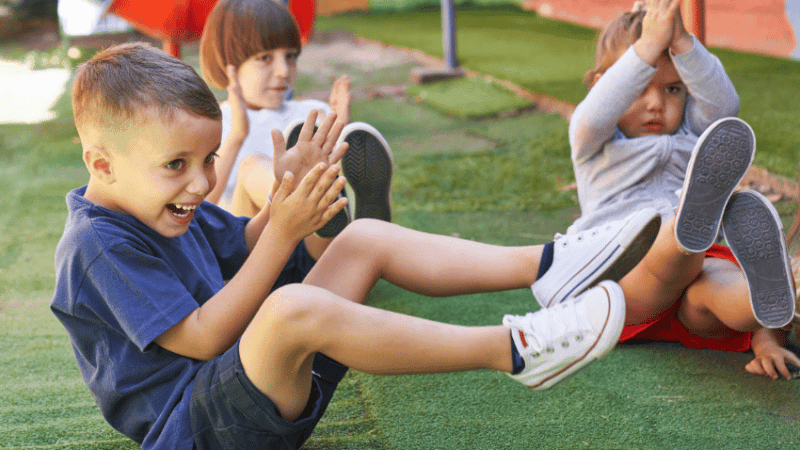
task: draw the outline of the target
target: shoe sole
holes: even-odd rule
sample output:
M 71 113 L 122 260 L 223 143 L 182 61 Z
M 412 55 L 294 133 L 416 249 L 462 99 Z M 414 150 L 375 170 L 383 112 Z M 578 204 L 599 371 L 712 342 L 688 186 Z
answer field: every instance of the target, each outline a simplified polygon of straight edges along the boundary
M 321 237 L 327 239 L 331 239 L 338 235 L 350 222 L 350 216 L 348 212 L 348 206 L 342 209 L 330 220 L 315 233 Z M 296 119 L 289 124 L 284 131 L 284 136 L 287 149 L 294 147 L 299 139 L 299 135 L 305 122 L 305 119 Z M 346 196 L 343 191 L 338 198 Z M 314 132 L 318 129 L 315 125 Z
M 573 287 L 564 293 L 555 295 L 543 306 L 548 307 L 578 295 L 604 280 L 619 281 L 637 265 L 645 256 L 654 242 L 660 229 L 661 217 L 654 209 L 648 209 L 640 212 L 638 217 L 633 217 L 605 247 L 575 275 L 572 280 L 564 284 L 566 288 L 573 284 Z
M 537 390 L 546 390 L 567 379 L 588 365 L 607 356 L 613 349 L 618 341 L 624 326 L 626 310 L 624 294 L 620 286 L 616 283 L 602 282 L 597 285 L 605 291 L 608 302 L 608 308 L 609 314 L 597 339 L 584 355 L 560 371 L 537 384 L 527 387 Z
M 779 215 L 771 203 L 760 194 L 754 191 L 744 190 L 733 195 L 724 214 L 722 227 L 726 241 L 744 273 L 750 296 L 751 307 L 758 322 L 765 327 L 778 328 L 787 324 L 792 320 L 795 310 L 795 299 L 792 274 L 787 247 Z
M 390 196 L 393 167 L 393 157 L 388 144 L 379 132 L 373 127 L 365 123 L 356 122 L 349 124 L 344 128 L 337 144 L 345 141 L 350 145 L 341 160 L 342 172 L 350 186 L 355 198 L 355 218 L 372 218 L 391 222 L 391 209 Z
M 713 123 L 700 137 L 689 163 L 675 220 L 675 236 L 678 243 L 688 253 L 699 253 L 708 250 L 716 239 L 725 207 L 733 192 L 749 168 L 754 158 L 755 146 L 755 136 L 750 126 L 739 118 L 724 118 Z

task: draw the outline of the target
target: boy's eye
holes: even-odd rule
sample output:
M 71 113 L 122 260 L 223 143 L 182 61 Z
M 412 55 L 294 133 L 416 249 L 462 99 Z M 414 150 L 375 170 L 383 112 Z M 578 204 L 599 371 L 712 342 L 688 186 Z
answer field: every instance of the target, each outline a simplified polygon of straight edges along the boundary
M 683 91 L 683 87 L 681 86 L 669 86 L 666 88 L 666 92 L 670 94 L 678 94 L 682 92 Z
M 179 170 L 179 169 L 183 168 L 184 162 L 183 160 L 179 159 L 167 163 L 165 167 L 170 170 Z
M 269 63 L 272 59 L 272 56 L 269 54 L 264 54 L 259 57 L 259 58 L 261 61 Z
M 298 59 L 299 57 L 299 52 L 293 51 L 294 52 L 289 52 L 287 55 L 287 59 L 291 61 L 294 61 Z
M 213 152 L 207 156 L 204 162 L 207 164 L 213 164 L 215 160 L 219 155 L 215 152 Z

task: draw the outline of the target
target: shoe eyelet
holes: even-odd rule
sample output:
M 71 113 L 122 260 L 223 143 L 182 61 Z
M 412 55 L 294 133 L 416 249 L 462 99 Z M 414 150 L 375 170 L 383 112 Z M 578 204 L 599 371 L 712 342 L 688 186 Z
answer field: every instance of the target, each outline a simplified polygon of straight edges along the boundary
M 583 240 L 583 236 L 581 235 L 579 236 L 577 236 L 576 239 L 577 242 L 582 242 Z
M 545 353 L 550 354 L 554 353 L 554 349 L 552 347 L 548 347 L 545 349 Z
M 533 358 L 537 358 L 540 357 L 540 353 L 535 353 L 531 355 Z
M 567 348 L 569 347 L 569 343 L 568 341 L 565 341 L 561 342 L 562 349 L 563 348 Z
M 583 341 L 584 338 L 583 335 L 577 335 L 575 338 L 576 341 L 579 342 Z

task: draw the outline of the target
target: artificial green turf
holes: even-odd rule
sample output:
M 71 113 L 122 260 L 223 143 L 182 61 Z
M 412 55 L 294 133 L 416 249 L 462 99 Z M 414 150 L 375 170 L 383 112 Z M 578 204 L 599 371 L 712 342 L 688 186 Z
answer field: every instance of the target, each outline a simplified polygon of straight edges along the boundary
M 584 73 L 594 66 L 594 44 L 598 31 L 564 22 L 545 19 L 514 5 L 475 5 L 463 4 L 456 8 L 457 30 L 457 55 L 460 66 L 513 82 L 527 89 L 575 104 L 582 100 L 586 91 L 581 81 Z M 756 133 L 758 145 L 755 164 L 793 179 L 797 179 L 800 138 L 796 107 L 800 102 L 800 62 L 724 49 L 711 48 L 712 52 L 719 56 L 738 91 L 742 106 L 739 116 L 750 123 Z M 417 49 L 442 58 L 441 14 L 437 8 L 402 11 L 373 11 L 365 13 L 353 13 L 318 19 L 316 25 L 318 31 L 347 29 L 358 35 L 397 46 Z
M 473 119 L 505 113 L 510 113 L 534 105 L 531 100 L 523 98 L 494 82 L 476 77 L 462 77 L 435 83 L 411 85 L 408 90 L 409 94 L 446 113 L 463 119 Z

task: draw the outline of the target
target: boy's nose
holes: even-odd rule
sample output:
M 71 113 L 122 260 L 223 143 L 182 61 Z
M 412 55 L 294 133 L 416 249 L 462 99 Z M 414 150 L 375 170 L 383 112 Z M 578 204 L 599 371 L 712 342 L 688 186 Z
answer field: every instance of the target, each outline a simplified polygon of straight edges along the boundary
M 209 190 L 210 182 L 208 178 L 204 172 L 201 172 L 194 175 L 191 180 L 187 187 L 187 192 L 192 193 L 190 194 L 205 196 Z
M 648 110 L 659 110 L 663 108 L 664 102 L 663 95 L 657 90 L 653 89 L 646 92 L 646 103 Z

